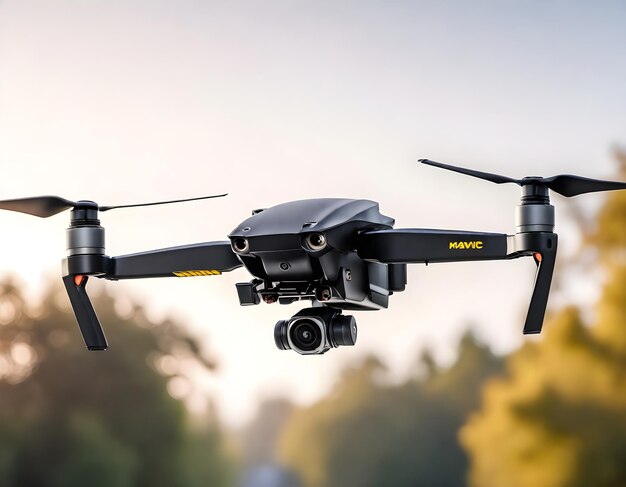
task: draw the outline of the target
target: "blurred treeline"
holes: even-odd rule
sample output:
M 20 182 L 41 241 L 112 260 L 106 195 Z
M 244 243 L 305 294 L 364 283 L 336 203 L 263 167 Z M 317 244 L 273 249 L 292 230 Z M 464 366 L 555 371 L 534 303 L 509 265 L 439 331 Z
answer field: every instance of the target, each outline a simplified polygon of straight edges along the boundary
M 114 299 L 104 294 L 95 297 L 94 304 L 104 324 L 111 348 L 105 352 L 86 353 L 75 321 L 67 306 L 67 299 L 57 287 L 49 291 L 42 305 L 34 309 L 27 305 L 19 291 L 9 280 L 0 287 L 0 485 L 4 487 L 85 487 L 222 486 L 231 485 L 231 465 L 225 453 L 221 434 L 214 421 L 193 422 L 181 400 L 174 399 L 168 392 L 184 381 L 176 365 L 191 360 L 207 370 L 215 366 L 203 353 L 198 343 L 177 324 L 169 321 L 152 323 L 139 308 L 122 316 L 116 311 Z
M 595 310 L 580 309 L 574 305 L 552 312 L 539 339 L 527 340 L 523 346 L 506 357 L 498 357 L 468 332 L 459 343 L 457 360 L 449 367 L 438 366 L 427 352 L 416 358 L 415 374 L 399 385 L 387 381 L 383 362 L 373 357 L 344 370 L 330 394 L 311 406 L 297 407 L 283 399 L 269 400 L 260 406 L 257 417 L 245 430 L 225 433 L 211 413 L 201 421 L 189 414 L 177 391 L 185 381 L 184 362 L 211 372 L 215 364 L 181 325 L 170 321 L 152 323 L 140 309 L 119 313 L 114 299 L 103 293 L 94 300 L 112 346 L 106 353 L 86 353 L 66 299 L 58 288 L 51 289 L 42 304 L 35 308 L 26 304 L 18 289 L 8 280 L 0 288 L 0 486 L 113 486 L 376 487 L 380 486 L 569 487 L 626 485 L 626 192 L 609 193 L 599 213 L 581 226 L 582 246 L 574 261 L 588 265 L 570 274 L 599 280 L 604 284 Z M 626 179 L 626 154 L 617 153 L 621 179 Z M 562 279 L 571 263 L 560 260 L 558 274 Z

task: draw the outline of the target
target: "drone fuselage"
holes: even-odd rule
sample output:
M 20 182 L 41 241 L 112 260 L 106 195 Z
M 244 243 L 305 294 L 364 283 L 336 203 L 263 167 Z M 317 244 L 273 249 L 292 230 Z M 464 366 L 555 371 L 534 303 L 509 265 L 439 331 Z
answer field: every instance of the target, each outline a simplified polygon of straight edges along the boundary
M 328 198 L 296 201 L 282 204 L 263 210 L 257 210 L 231 232 L 229 236 L 233 250 L 246 268 L 256 279 L 251 282 L 238 285 L 240 304 L 256 304 L 262 299 L 267 303 L 277 302 L 287 304 L 300 299 L 307 299 L 342 309 L 378 309 L 387 307 L 389 294 L 404 289 L 405 268 L 401 266 L 366 261 L 359 257 L 356 251 L 356 240 L 359 234 L 365 231 L 391 229 L 394 223 L 393 219 L 381 214 L 377 203 L 369 200 L 361 200 Z

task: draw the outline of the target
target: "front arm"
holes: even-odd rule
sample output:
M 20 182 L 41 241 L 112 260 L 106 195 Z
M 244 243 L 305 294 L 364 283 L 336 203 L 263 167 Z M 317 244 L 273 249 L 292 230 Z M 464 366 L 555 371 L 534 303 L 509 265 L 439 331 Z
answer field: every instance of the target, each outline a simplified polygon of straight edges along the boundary
M 491 233 L 422 229 L 389 229 L 361 233 L 357 242 L 357 251 L 360 257 L 366 260 L 395 264 L 497 260 L 510 259 L 526 256 L 532 256 L 537 266 L 535 283 L 524 327 L 524 334 L 535 334 L 541 331 L 549 294 L 556 258 L 558 237 L 555 233 L 535 231 L 518 233 L 514 235 Z
M 63 280 L 81 332 L 88 350 L 107 350 L 107 341 L 86 291 L 89 276 L 111 280 L 159 277 L 180 277 L 218 275 L 232 270 L 242 265 L 232 250 L 228 241 L 220 241 L 181 246 L 113 257 L 97 254 L 82 254 L 72 255 L 63 261 Z

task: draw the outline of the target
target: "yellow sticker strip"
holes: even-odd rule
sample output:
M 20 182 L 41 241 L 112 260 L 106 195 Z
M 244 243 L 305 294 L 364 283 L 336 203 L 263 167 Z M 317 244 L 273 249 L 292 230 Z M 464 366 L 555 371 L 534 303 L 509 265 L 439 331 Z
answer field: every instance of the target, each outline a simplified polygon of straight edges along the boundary
M 179 277 L 191 277 L 206 276 L 219 275 L 222 273 L 217 270 L 188 270 L 184 271 L 176 271 L 172 274 Z

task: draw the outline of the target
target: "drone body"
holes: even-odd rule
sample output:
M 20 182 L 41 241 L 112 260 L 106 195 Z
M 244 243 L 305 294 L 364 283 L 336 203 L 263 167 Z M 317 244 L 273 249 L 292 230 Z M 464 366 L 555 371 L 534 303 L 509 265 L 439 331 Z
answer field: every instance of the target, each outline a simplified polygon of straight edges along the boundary
M 238 285 L 241 305 L 258 304 L 259 296 L 267 303 L 279 302 L 285 304 L 302 299 L 312 299 L 340 309 L 362 310 L 387 308 L 389 291 L 404 289 L 405 282 L 398 282 L 394 270 L 398 266 L 368 262 L 360 258 L 355 251 L 359 234 L 367 231 L 392 228 L 394 220 L 381 214 L 377 203 L 368 200 L 334 199 L 328 198 L 297 201 L 281 204 L 265 210 L 257 210 L 230 234 L 232 248 L 248 271 L 256 278 L 252 283 Z M 391 290 L 389 285 L 390 277 L 392 282 Z
M 334 347 L 356 344 L 357 325 L 353 317 L 341 314 L 345 310 L 376 310 L 388 307 L 390 294 L 406 290 L 407 264 L 422 263 L 498 260 L 532 257 L 537 267 L 536 279 L 524 327 L 525 334 L 540 333 L 556 259 L 558 236 L 554 233 L 555 217 L 549 198 L 549 188 L 567 197 L 597 191 L 626 189 L 626 183 L 598 180 L 566 175 L 549 178 L 529 177 L 519 180 L 421 159 L 423 163 L 497 183 L 515 183 L 522 187 L 521 202 L 516 211 L 515 234 L 425 229 L 393 229 L 394 220 L 380 213 L 378 203 L 368 200 L 330 198 L 295 201 L 256 211 L 228 235 L 229 240 L 202 243 L 111 257 L 105 254 L 105 235 L 97 213 L 126 206 L 102 207 L 91 201 L 75 202 L 52 196 L 0 201 L 0 208 L 46 217 L 72 207 L 70 226 L 67 231 L 68 254 L 63 263 L 63 280 L 88 350 L 105 350 L 107 342 L 86 291 L 86 285 L 90 276 L 110 280 L 158 277 L 177 277 L 217 275 L 243 267 L 254 277 L 251 281 L 236 284 L 240 305 L 256 305 L 261 302 L 287 304 L 302 300 L 312 301 L 312 307 L 301 310 L 290 319 L 278 321 L 273 332 L 279 349 L 292 349 L 301 354 L 321 354 Z

